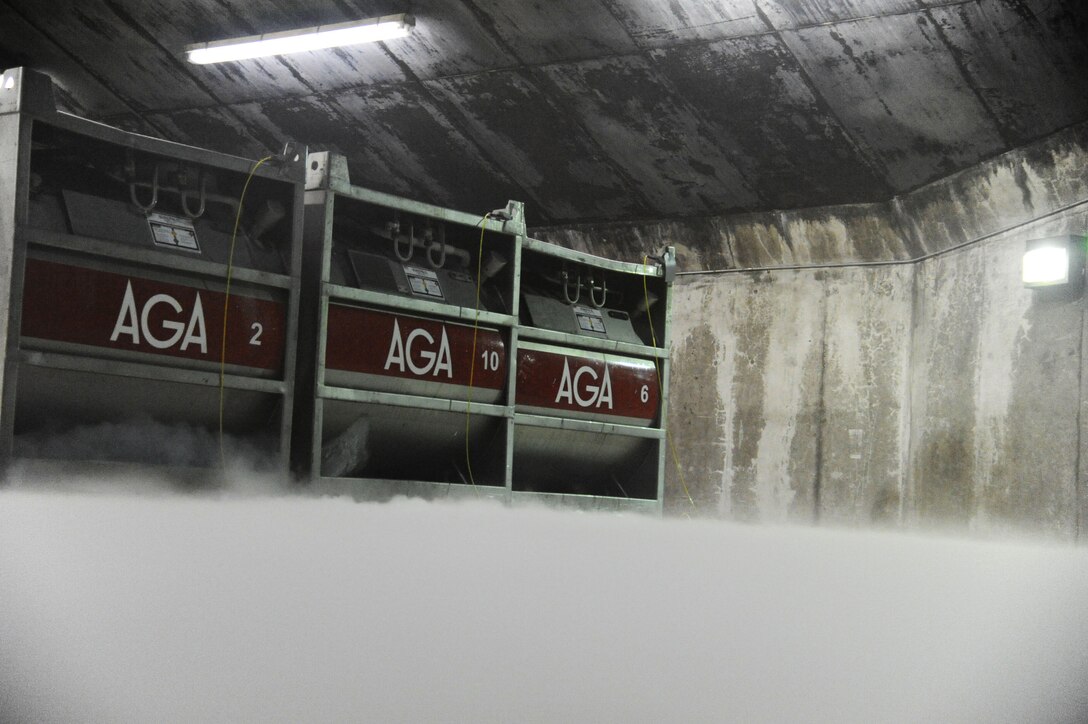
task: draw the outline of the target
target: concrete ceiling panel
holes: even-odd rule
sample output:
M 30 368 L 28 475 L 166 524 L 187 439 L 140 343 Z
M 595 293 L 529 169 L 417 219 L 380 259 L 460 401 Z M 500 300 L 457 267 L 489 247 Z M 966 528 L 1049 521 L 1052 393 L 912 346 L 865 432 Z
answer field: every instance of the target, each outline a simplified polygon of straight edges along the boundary
M 525 74 L 520 72 L 497 72 L 484 75 L 462 77 L 426 82 L 427 87 L 459 111 L 462 117 L 460 122 L 480 148 L 531 196 L 532 205 L 527 210 L 531 223 L 585 218 L 608 219 L 643 216 L 647 208 L 644 201 L 636 198 L 619 173 L 602 155 L 600 150 L 579 126 Z
M 935 26 L 923 12 L 782 33 L 783 38 L 852 135 L 872 149 L 887 169 L 887 179 L 896 191 L 903 191 L 962 168 L 1004 148 L 996 121 L 981 101 Z
M 760 16 L 754 0 L 672 0 L 667 3 L 642 0 L 601 0 L 622 23 L 639 47 L 652 48 L 696 41 L 709 41 L 764 33 L 770 29 Z
M 171 54 L 118 3 L 96 3 L 73 0 L 51 0 L 48 4 L 47 30 L 43 34 L 77 58 L 87 70 L 136 111 L 168 109 L 212 105 L 215 99 L 187 74 L 183 60 Z M 42 0 L 5 0 L 8 4 L 23 16 L 37 19 L 41 18 Z
M 624 27 L 599 0 L 547 0 L 543 2 L 510 2 L 506 0 L 464 0 L 476 8 L 481 25 L 500 38 L 521 61 L 532 64 L 547 63 L 612 54 L 630 53 L 637 49 L 635 43 Z
M 735 160 L 738 168 L 751 185 L 764 207 L 779 208 L 829 204 L 845 198 L 874 200 L 888 196 L 889 189 L 877 170 L 847 135 L 832 112 L 812 90 L 805 74 L 784 45 L 771 35 L 655 50 L 651 53 L 662 74 L 690 107 L 715 129 L 721 146 Z
M 4 41 L 0 57 L 0 66 L 7 68 L 26 66 L 47 74 L 54 80 L 61 110 L 84 116 L 111 116 L 128 112 L 128 106 L 114 93 L 103 85 L 76 60 L 63 50 L 51 42 L 10 7 L 0 6 L 0 27 L 4 28 Z
M 988 108 L 993 112 L 1008 140 L 1015 145 L 1020 145 L 1053 132 L 1088 116 L 1088 61 L 1083 38 L 1071 24 L 1064 23 L 1056 6 L 1052 3 L 1048 12 L 1036 18 L 1011 5 L 991 4 L 985 6 L 974 4 L 935 8 L 930 12 L 954 56 Z
M 513 196 L 528 202 L 530 221 L 535 224 L 696 215 L 878 201 L 1088 118 L 1088 5 L 1082 0 L 668 0 L 403 0 L 50 0 L 0 0 L 0 61 L 50 72 L 65 109 L 125 127 L 227 151 L 277 149 L 286 138 L 346 154 L 358 184 L 468 209 Z M 186 43 L 408 11 L 418 16 L 417 30 L 407 39 L 348 49 L 211 66 L 189 66 L 180 53 Z
M 416 26 L 410 37 L 398 40 L 395 46 L 390 43 L 390 51 L 419 79 L 430 79 L 445 76 L 479 72 L 491 69 L 511 67 L 519 63 L 515 57 L 502 48 L 502 41 L 479 22 L 473 10 L 463 3 L 452 3 L 447 0 L 415 0 L 412 5 L 412 12 L 416 19 Z
M 781 30 L 867 18 L 913 12 L 922 9 L 919 0 L 753 0 L 760 10 L 776 29 Z
M 755 202 L 756 198 L 726 152 L 718 148 L 715 131 L 708 124 L 702 124 L 683 100 L 672 94 L 647 60 L 636 56 L 589 61 L 576 64 L 547 66 L 544 71 L 556 86 L 555 95 L 576 114 L 585 129 L 655 208 L 669 209 L 672 215 L 703 215 L 725 209 L 745 207 Z
M 347 48 L 338 48 L 323 52 L 302 53 L 292 56 L 289 63 L 298 78 L 308 86 L 319 92 L 336 90 L 363 85 L 403 81 L 409 78 L 382 42 Z M 388 41 L 392 46 L 398 41 Z
M 207 108 L 198 110 L 184 109 L 149 116 L 149 121 L 162 131 L 162 135 L 169 140 L 249 158 L 260 158 L 271 152 L 279 151 L 282 145 L 269 146 L 250 133 L 246 127 L 230 109 L 220 108 Z
M 430 95 L 418 83 L 359 90 L 339 95 L 331 102 L 344 117 L 353 119 L 357 133 L 365 137 L 371 152 L 383 159 L 387 167 L 396 168 L 398 175 L 412 180 L 412 190 L 406 195 L 418 200 L 463 210 L 484 212 L 504 206 L 507 200 L 523 195 L 514 182 L 485 156 L 476 145 L 453 127 L 431 99 Z M 352 183 L 365 186 L 381 183 L 382 178 L 366 167 L 353 172 Z
M 153 125 L 147 117 L 133 115 L 128 113 L 106 117 L 102 122 L 119 129 L 129 132 L 158 138 L 165 137 L 166 133 Z
M 306 144 L 311 151 L 330 151 L 347 156 L 353 176 L 352 181 L 357 183 L 356 176 L 366 177 L 371 187 L 381 191 L 410 196 L 413 189 L 412 181 L 401 176 L 397 168 L 388 165 L 363 133 L 359 132 L 354 119 L 348 118 L 328 99 L 310 97 L 277 99 L 256 103 L 241 104 L 230 108 L 246 127 L 248 132 L 260 140 L 269 148 L 278 148 L 286 141 L 291 140 Z M 373 179 L 380 179 L 382 183 L 373 183 Z

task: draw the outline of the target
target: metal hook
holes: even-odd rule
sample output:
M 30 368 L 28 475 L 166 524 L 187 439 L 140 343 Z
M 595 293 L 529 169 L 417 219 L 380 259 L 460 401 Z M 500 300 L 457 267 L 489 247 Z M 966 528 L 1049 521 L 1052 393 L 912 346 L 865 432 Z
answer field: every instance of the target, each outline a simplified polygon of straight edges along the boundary
M 151 186 L 152 192 L 151 203 L 145 206 L 138 201 L 136 191 L 137 182 L 134 177 L 129 183 L 130 198 L 133 204 L 142 211 L 145 215 L 149 215 L 157 204 L 159 187 L 158 183 L 159 179 L 159 165 L 156 163 L 154 167 Z M 135 176 L 134 169 L 133 170 L 133 176 Z
M 199 208 L 195 213 L 190 210 L 188 204 L 188 189 L 180 189 L 181 204 L 184 214 L 191 219 L 196 219 L 200 217 L 204 214 L 206 202 L 206 191 L 207 177 L 201 169 L 199 172 Z
M 598 303 L 595 294 L 595 290 L 599 287 L 595 287 L 594 285 L 592 274 L 589 279 L 589 283 L 590 301 L 593 307 L 599 309 L 604 307 L 607 300 L 607 278 L 602 276 L 602 283 L 599 288 L 602 292 L 602 297 L 600 302 Z
M 427 259 L 430 265 L 436 269 L 441 269 L 445 264 L 447 253 L 447 248 L 444 239 L 444 227 L 439 226 L 439 235 L 437 239 L 432 238 L 432 242 L 427 247 Z M 433 251 L 436 246 L 440 249 L 441 254 L 437 262 L 433 257 Z
M 569 279 L 570 275 L 565 268 L 562 272 L 563 288 L 564 297 L 567 303 L 571 305 L 577 304 L 580 300 L 581 282 L 580 273 L 578 274 L 575 286 L 575 294 L 572 299 L 569 290 Z
M 401 235 L 394 233 L 393 238 L 394 253 L 401 262 L 409 262 L 413 256 L 415 243 L 414 238 L 414 225 L 410 225 L 410 234 L 408 238 L 408 249 L 406 255 L 402 255 L 400 249 L 401 245 L 400 243 Z

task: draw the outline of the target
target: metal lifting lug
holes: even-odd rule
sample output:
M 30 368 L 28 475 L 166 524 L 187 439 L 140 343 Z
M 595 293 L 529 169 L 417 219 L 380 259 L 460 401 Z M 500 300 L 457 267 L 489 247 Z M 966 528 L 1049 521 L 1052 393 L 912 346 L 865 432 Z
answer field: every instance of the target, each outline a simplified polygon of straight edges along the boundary
M 595 286 L 592 275 L 590 275 L 588 283 L 589 284 L 590 300 L 592 306 L 598 309 L 602 308 L 605 306 L 607 299 L 607 278 L 602 276 L 602 280 L 600 288 Z M 601 298 L 599 302 L 596 297 L 596 290 L 601 290 Z
M 572 299 L 569 291 L 570 287 L 570 273 L 565 269 L 562 270 L 562 277 L 564 298 L 568 304 L 573 305 L 577 304 L 580 300 L 581 282 L 580 271 L 577 277 L 574 285 L 575 293 Z
M 393 246 L 396 257 L 402 262 L 408 263 L 412 258 L 414 251 L 415 244 L 414 231 L 414 224 L 410 224 L 407 248 L 407 254 L 401 254 L 401 235 L 396 231 L 393 232 Z M 399 222 L 397 225 L 399 231 Z
M 155 163 L 151 183 L 152 196 L 149 204 L 145 205 L 138 200 L 136 189 L 138 183 L 135 179 L 135 166 L 133 162 L 127 169 L 131 172 L 129 184 L 130 201 L 146 215 L 150 214 L 156 206 L 158 201 L 159 185 L 159 165 Z
M 185 188 L 180 188 L 180 199 L 183 212 L 189 219 L 196 219 L 202 216 L 205 211 L 207 197 L 206 193 L 207 181 L 207 177 L 203 170 L 198 171 L 199 185 L 199 208 L 194 212 L 190 210 L 188 200 L 189 194 L 189 190 Z M 183 185 L 181 176 L 179 176 L 179 188 Z
M 441 235 L 442 238 L 435 238 L 430 228 L 428 228 L 425 237 L 428 263 L 435 269 L 440 269 L 444 267 L 446 261 L 447 251 L 447 247 L 444 241 L 444 234 Z M 436 246 L 439 250 L 440 254 L 437 260 L 434 258 L 433 253 Z

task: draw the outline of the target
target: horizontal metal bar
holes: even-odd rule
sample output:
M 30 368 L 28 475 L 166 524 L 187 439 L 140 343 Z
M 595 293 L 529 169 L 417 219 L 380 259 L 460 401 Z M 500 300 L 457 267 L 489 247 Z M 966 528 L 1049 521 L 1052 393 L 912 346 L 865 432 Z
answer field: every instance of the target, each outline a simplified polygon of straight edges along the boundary
M 477 215 L 451 210 L 434 205 L 344 183 L 333 177 L 330 181 L 330 190 L 335 194 L 361 201 L 462 225 L 479 228 L 482 221 L 487 231 L 515 236 L 517 234 L 504 230 L 504 224 L 490 219 L 484 220 L 484 213 Z
M 473 415 L 480 415 L 494 417 L 502 417 L 512 415 L 512 407 L 482 403 L 468 403 L 467 401 L 409 395 L 394 393 L 319 385 L 317 391 L 317 396 L 326 399 L 369 404 L 383 405 L 463 414 L 468 410 Z
M 35 116 L 37 122 L 53 126 L 79 134 L 137 150 L 247 174 L 251 171 L 257 159 L 250 159 L 134 133 L 59 111 L 47 116 Z M 304 164 L 293 164 L 287 167 L 264 163 L 257 170 L 254 176 L 289 183 L 303 183 L 305 176 Z M 294 170 L 295 174 L 289 174 L 289 170 Z
M 303 492 L 313 495 L 349 495 L 358 500 L 385 500 L 402 495 L 431 499 L 448 498 L 464 499 L 481 498 L 497 500 L 505 500 L 509 494 L 504 486 L 477 485 L 429 481 L 364 478 L 337 478 L 322 476 L 314 478 L 310 484 L 303 488 Z
M 650 358 L 667 358 L 669 354 L 668 350 L 618 341 L 594 338 L 586 336 L 561 332 L 534 327 L 520 326 L 519 331 L 519 339 L 552 343 L 570 347 L 587 349 Z
M 540 240 L 527 237 L 523 241 L 522 246 L 523 250 L 541 253 L 579 263 L 619 272 L 654 277 L 659 277 L 663 275 L 663 271 L 659 265 L 645 265 L 608 259 L 560 246 Z
M 422 314 L 430 316 L 437 316 L 469 323 L 476 322 L 478 313 L 478 323 L 492 326 L 512 327 L 518 323 L 517 318 L 511 315 L 500 314 L 488 311 L 433 302 L 408 298 L 384 293 L 333 284 L 326 282 L 323 288 L 323 294 L 331 301 L 341 300 L 394 309 L 416 314 Z
M 129 377 L 213 387 L 220 385 L 218 372 L 184 369 L 175 367 L 151 365 L 90 357 L 76 356 L 50 352 L 22 350 L 19 354 L 19 361 L 23 364 L 38 367 L 124 377 Z M 282 395 L 287 391 L 284 381 L 226 374 L 223 383 L 226 388 Z
M 212 372 L 218 376 L 220 363 L 216 361 L 174 358 L 176 364 L 162 364 L 172 358 L 141 351 L 110 348 L 55 340 L 22 336 L 19 341 L 23 351 L 27 354 L 41 352 L 60 355 L 74 359 L 95 359 L 135 364 L 145 364 L 156 369 L 184 369 L 199 372 Z M 226 374 L 242 377 L 252 377 L 282 381 L 282 371 L 260 368 L 252 368 L 235 364 L 226 364 Z
M 515 413 L 514 418 L 515 425 L 519 426 L 554 429 L 603 434 L 610 434 L 654 440 L 664 439 L 665 431 L 661 429 L 636 426 L 548 416 L 525 413 Z
M 585 510 L 628 511 L 652 514 L 658 514 L 662 511 L 660 501 L 649 499 L 583 495 L 515 490 L 511 492 L 511 503 L 516 505 L 538 503 L 560 507 L 569 507 Z
M 38 229 L 31 227 L 19 227 L 16 233 L 19 241 L 38 246 L 64 250 L 90 256 L 106 257 L 112 260 L 120 260 L 164 270 L 179 271 L 225 281 L 227 272 L 227 265 L 148 249 L 138 249 L 122 243 Z M 284 289 L 292 289 L 292 280 L 289 276 L 236 267 L 230 272 L 233 281 Z

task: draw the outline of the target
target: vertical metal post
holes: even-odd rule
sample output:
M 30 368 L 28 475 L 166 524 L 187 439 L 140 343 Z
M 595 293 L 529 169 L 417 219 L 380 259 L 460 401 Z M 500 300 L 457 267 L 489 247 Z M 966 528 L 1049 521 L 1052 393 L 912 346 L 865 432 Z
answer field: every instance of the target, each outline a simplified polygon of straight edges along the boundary
M 510 346 L 508 356 L 507 404 L 507 415 L 505 421 L 505 440 L 506 444 L 504 466 L 505 472 L 504 483 L 507 491 L 506 496 L 509 502 L 513 497 L 513 475 L 516 428 L 514 421 L 516 398 L 517 364 L 519 340 L 519 328 L 516 324 L 510 330 Z M 509 312 L 515 319 L 519 316 L 520 302 L 522 247 L 525 235 L 523 213 L 523 206 L 518 206 L 521 210 L 520 218 L 521 228 L 514 240 L 512 295 Z
M 667 353 L 659 359 L 660 383 L 660 426 L 664 433 L 658 444 L 659 456 L 657 472 L 658 477 L 657 494 L 657 502 L 659 514 L 664 512 L 665 481 L 667 461 L 671 453 L 667 414 L 669 397 L 668 393 L 671 368 L 671 357 L 668 353 L 671 347 L 671 318 L 673 290 L 671 282 L 665 281 L 664 286 L 664 297 L 665 310 L 663 315 L 664 325 L 659 342 L 661 349 Z M 651 313 L 647 308 L 647 316 Z
M 328 190 L 329 176 L 323 172 L 326 155 L 313 154 L 307 162 L 317 167 L 307 167 L 307 176 L 303 217 L 301 276 L 298 334 L 295 339 L 297 364 L 292 439 L 292 468 L 298 475 L 312 479 L 320 476 L 321 426 L 322 406 L 317 397 L 317 391 L 323 381 L 324 347 L 327 296 L 324 292 L 329 273 L 333 210 L 333 193 Z
M 18 368 L 19 332 L 21 324 L 23 273 L 25 249 L 19 238 L 20 229 L 26 224 L 28 212 L 32 120 L 26 112 L 46 113 L 54 111 L 51 80 L 47 76 L 18 68 L 5 71 L 0 79 L 0 287 L 4 292 L 0 297 L 0 340 L 5 352 L 0 363 L 0 469 L 6 470 L 12 455 Z
M 1085 373 L 1088 359 L 1088 294 L 1084 294 L 1080 299 L 1081 317 L 1079 371 L 1079 403 L 1077 417 L 1078 448 L 1076 458 L 1077 463 L 1074 475 L 1074 511 L 1073 516 L 1074 538 L 1079 544 L 1088 541 L 1088 377 Z
M 284 386 L 285 392 L 281 411 L 280 430 L 279 471 L 290 471 L 292 462 L 294 406 L 299 396 L 295 392 L 298 380 L 297 369 L 299 361 L 299 327 L 301 310 L 300 303 L 302 282 L 304 209 L 304 190 L 296 184 L 292 205 L 292 229 L 291 238 L 296 242 L 292 248 L 288 272 L 291 278 L 290 294 L 288 304 L 284 374 Z M 306 160 L 305 148 L 292 148 L 292 143 L 285 148 L 285 154 L 296 154 L 298 158 L 286 157 L 284 173 L 296 182 L 301 180 Z

